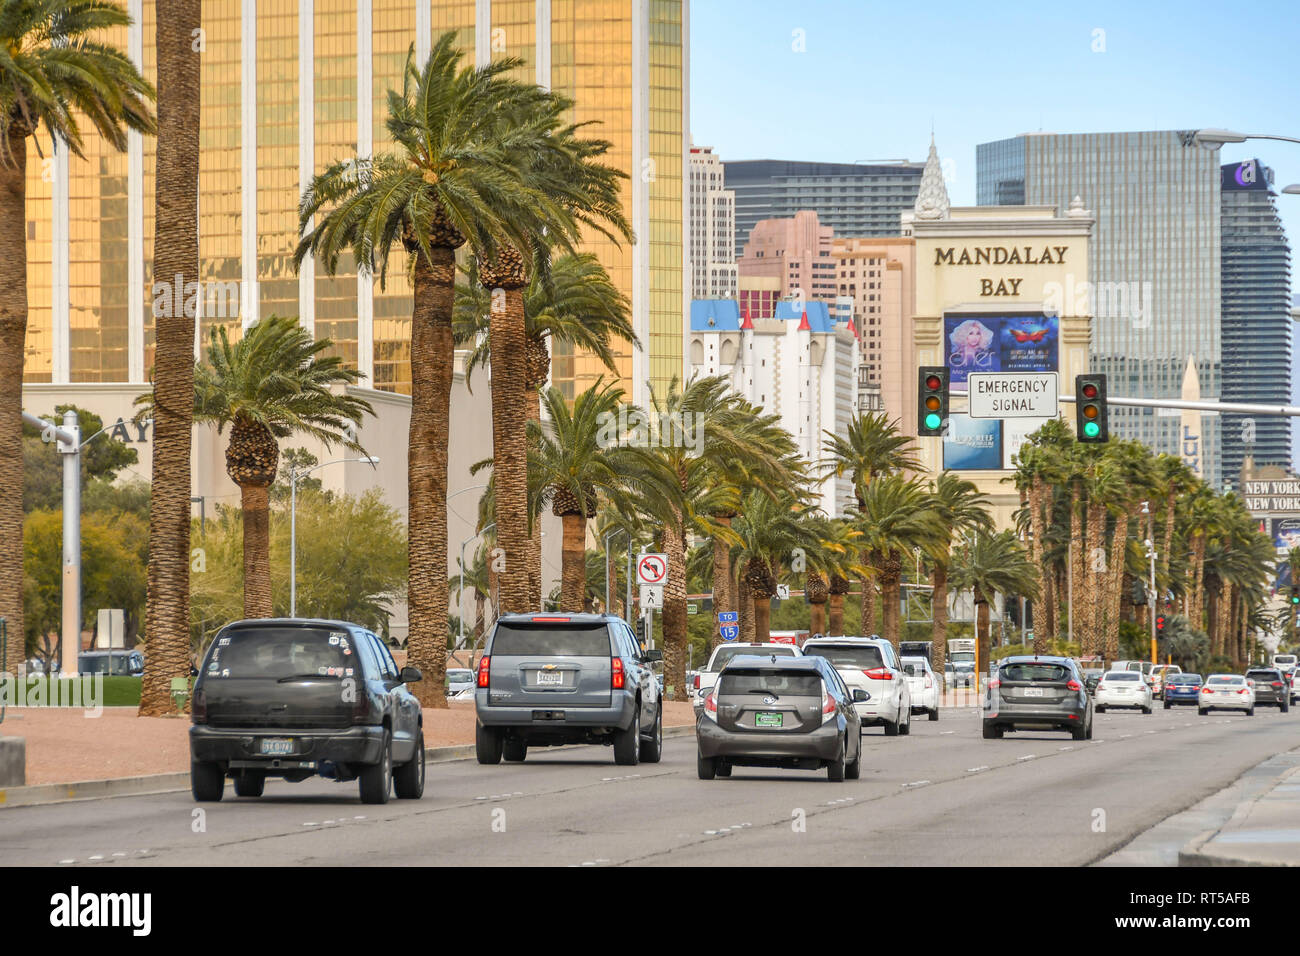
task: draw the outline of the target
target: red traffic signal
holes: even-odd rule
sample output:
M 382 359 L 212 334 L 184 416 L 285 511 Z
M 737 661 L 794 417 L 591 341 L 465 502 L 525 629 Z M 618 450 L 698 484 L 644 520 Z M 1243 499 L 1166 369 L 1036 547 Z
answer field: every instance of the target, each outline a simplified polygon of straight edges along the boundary
M 1163 614 L 1156 617 L 1156 628 L 1158 632 L 1162 632 L 1165 628 L 1166 622 L 1166 618 Z

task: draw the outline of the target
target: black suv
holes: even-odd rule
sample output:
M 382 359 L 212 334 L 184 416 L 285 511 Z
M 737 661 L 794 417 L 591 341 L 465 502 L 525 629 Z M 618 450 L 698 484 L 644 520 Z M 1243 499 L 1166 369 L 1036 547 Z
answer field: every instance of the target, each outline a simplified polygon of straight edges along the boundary
M 580 743 L 612 745 L 616 764 L 658 763 L 662 750 L 662 700 L 656 676 L 650 665 L 662 659 L 662 651 L 642 649 L 629 626 L 617 616 L 599 614 L 536 613 L 504 615 L 496 623 L 476 668 L 476 756 L 480 764 L 524 761 L 529 747 Z
M 1290 704 L 1290 687 L 1281 671 L 1274 668 L 1251 668 L 1245 674 L 1248 681 L 1253 681 L 1256 706 L 1277 706 L 1281 712 L 1288 712 Z
M 420 799 L 424 788 L 425 765 L 421 704 L 405 685 L 421 679 L 420 670 L 409 666 L 399 671 L 383 640 L 357 625 L 330 620 L 264 619 L 235 622 L 219 631 L 208 650 L 193 690 L 190 738 L 192 794 L 197 801 L 220 801 L 226 776 L 232 777 L 237 796 L 260 797 L 268 775 L 295 782 L 317 775 L 341 782 L 358 780 L 362 803 L 387 803 L 391 790 L 400 798 Z

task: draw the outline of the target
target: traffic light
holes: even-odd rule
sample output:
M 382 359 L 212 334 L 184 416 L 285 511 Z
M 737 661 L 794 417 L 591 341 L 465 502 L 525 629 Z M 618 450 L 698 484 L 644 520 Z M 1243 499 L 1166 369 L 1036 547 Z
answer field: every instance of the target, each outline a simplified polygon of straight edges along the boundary
M 1293 606 L 1300 606 L 1300 588 L 1291 588 L 1289 591 L 1289 603 Z
M 1165 615 L 1161 614 L 1156 616 L 1156 626 L 1157 634 L 1162 634 L 1166 628 L 1167 619 Z
M 1108 417 L 1106 375 L 1099 373 L 1077 374 L 1075 382 L 1076 432 L 1078 442 L 1089 443 L 1104 443 L 1108 441 Z
M 635 628 L 637 641 L 643 649 L 646 644 L 646 619 L 643 615 L 636 619 L 636 626 Z
M 1145 606 L 1147 603 L 1147 590 L 1145 582 L 1140 578 L 1135 577 L 1132 582 L 1131 599 L 1131 603 L 1135 606 Z
M 949 370 L 941 366 L 924 366 L 919 368 L 918 417 L 918 436 L 942 436 L 949 415 Z

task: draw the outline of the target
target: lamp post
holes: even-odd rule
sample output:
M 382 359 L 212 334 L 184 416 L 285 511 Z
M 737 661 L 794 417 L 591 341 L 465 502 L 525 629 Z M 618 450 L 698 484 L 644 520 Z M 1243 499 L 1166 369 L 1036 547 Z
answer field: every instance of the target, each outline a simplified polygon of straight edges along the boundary
M 1300 144 L 1300 139 L 1286 136 L 1266 134 L 1250 134 L 1229 130 L 1213 128 L 1198 129 L 1192 134 L 1190 144 L 1185 140 L 1186 145 L 1194 144 L 1209 149 L 1216 149 L 1226 144 L 1233 143 L 1241 143 L 1249 139 L 1265 139 L 1289 142 Z
M 612 568 L 612 562 L 609 550 L 611 540 L 621 534 L 630 534 L 626 529 L 618 528 L 607 534 L 604 538 L 604 547 L 606 578 L 605 612 L 610 613 L 612 608 L 613 576 L 610 572 Z M 630 607 L 625 610 L 630 621 Z
M 296 485 L 298 480 L 314 471 L 332 464 L 353 462 L 367 464 L 373 468 L 378 465 L 379 459 L 373 455 L 359 458 L 341 458 L 318 464 L 309 468 L 298 471 L 291 466 L 289 473 L 291 493 L 290 596 L 290 617 L 296 617 Z
M 1151 657 L 1153 665 L 1157 662 L 1158 649 L 1157 642 L 1156 611 L 1156 581 L 1155 572 L 1157 553 L 1154 547 L 1152 536 L 1144 539 L 1145 555 L 1149 559 L 1150 577 L 1150 588 L 1148 598 L 1150 609 L 1151 647 Z M 1154 530 L 1152 523 L 1153 518 L 1149 506 L 1149 502 L 1144 500 L 1142 504 L 1142 514 L 1148 517 L 1148 534 L 1153 536 Z

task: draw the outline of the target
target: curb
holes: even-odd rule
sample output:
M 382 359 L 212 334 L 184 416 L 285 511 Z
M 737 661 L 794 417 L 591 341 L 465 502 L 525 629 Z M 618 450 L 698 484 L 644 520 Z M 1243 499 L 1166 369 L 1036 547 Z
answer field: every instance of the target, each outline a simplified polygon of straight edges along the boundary
M 1286 862 L 1250 860 L 1218 852 L 1208 851 L 1204 848 L 1234 822 L 1245 818 L 1254 805 L 1269 794 L 1289 777 L 1295 775 L 1300 779 L 1300 770 L 1294 767 L 1288 767 L 1269 784 L 1237 804 L 1232 813 L 1217 829 L 1203 831 L 1178 851 L 1178 867 L 1292 867 L 1300 864 Z
M 152 795 L 188 791 L 190 786 L 190 773 L 182 772 L 4 788 L 0 788 L 0 812 L 5 809 L 94 800 L 123 796 Z M 442 763 L 473 759 L 475 755 L 475 745 L 455 745 L 425 749 L 426 763 Z M 694 736 L 694 724 L 663 728 L 663 738 Z M 587 745 L 580 744 L 551 749 L 568 749 Z

